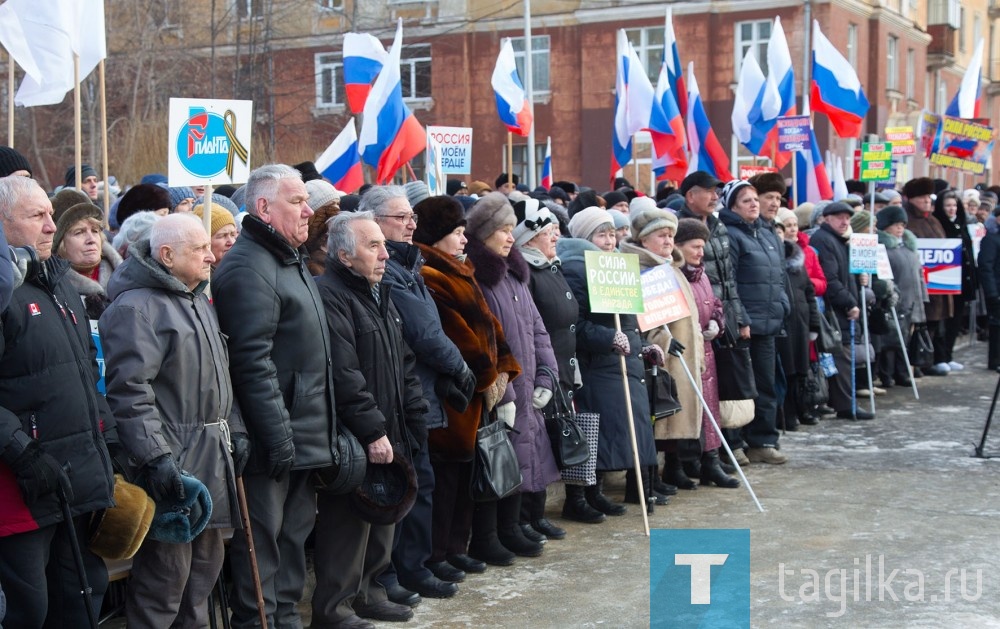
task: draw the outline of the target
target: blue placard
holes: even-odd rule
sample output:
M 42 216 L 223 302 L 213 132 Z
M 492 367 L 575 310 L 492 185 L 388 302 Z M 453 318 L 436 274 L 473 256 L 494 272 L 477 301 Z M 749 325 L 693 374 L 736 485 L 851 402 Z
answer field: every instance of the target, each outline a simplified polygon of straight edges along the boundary
M 778 151 L 782 152 L 793 151 L 811 151 L 810 128 L 810 116 L 788 116 L 777 118 L 778 138 Z

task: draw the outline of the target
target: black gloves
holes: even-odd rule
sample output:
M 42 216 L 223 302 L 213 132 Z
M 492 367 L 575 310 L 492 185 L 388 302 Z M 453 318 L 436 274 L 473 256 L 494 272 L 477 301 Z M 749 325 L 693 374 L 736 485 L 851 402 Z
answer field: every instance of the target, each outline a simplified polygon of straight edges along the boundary
M 458 412 L 465 412 L 476 390 L 477 380 L 468 365 L 463 363 L 463 370 L 455 376 L 449 377 L 443 375 L 437 378 L 435 385 L 435 391 L 440 399 L 446 402 Z
M 9 463 L 26 505 L 30 506 L 42 497 L 55 492 L 61 487 L 65 493 L 67 501 L 72 502 L 73 496 L 72 488 L 68 476 L 56 459 L 43 451 L 37 440 L 30 440 L 19 455 Z
M 466 399 L 471 400 L 476 390 L 477 380 L 474 374 L 467 364 L 463 363 L 463 371 L 455 377 L 456 385 L 460 392 Z
M 155 502 L 175 504 L 181 502 L 185 499 L 185 492 L 180 472 L 170 453 L 156 458 L 145 465 L 146 491 Z
M 668 353 L 674 356 L 679 357 L 682 355 L 686 348 L 683 344 L 679 343 L 677 340 L 672 338 L 668 346 Z
M 233 464 L 234 472 L 237 477 L 242 476 L 250 455 L 250 441 L 247 433 L 231 433 L 231 453 Z
M 276 480 L 280 480 L 290 471 L 294 461 L 295 451 L 293 440 L 290 437 L 269 448 L 266 459 L 266 470 L 269 477 Z

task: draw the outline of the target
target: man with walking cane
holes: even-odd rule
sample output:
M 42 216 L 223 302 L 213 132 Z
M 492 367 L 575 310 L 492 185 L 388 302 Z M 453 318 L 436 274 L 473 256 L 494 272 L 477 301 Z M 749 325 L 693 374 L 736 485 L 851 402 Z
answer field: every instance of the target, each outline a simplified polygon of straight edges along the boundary
M 303 248 L 313 210 L 308 206 L 308 193 L 297 170 L 273 163 L 251 171 L 246 187 L 245 203 L 249 214 L 244 220 L 241 235 L 214 273 L 212 289 L 221 329 L 228 337 L 232 383 L 250 441 L 250 458 L 243 476 L 267 620 L 273 627 L 302 627 L 297 605 L 302 598 L 306 575 L 305 542 L 316 520 L 316 498 L 311 471 L 332 465 L 331 437 L 335 432 L 330 338 L 321 300 L 306 264 L 308 255 Z M 231 547 L 234 593 L 231 599 L 233 627 L 254 627 L 260 623 L 249 544 L 243 535 L 235 535 Z M 337 558 L 316 554 L 316 572 L 340 569 Z
M 850 355 L 853 350 L 854 327 L 860 316 L 858 278 L 850 273 L 848 248 L 852 231 L 850 221 L 854 210 L 845 202 L 833 202 L 823 209 L 824 222 L 811 238 L 810 245 L 815 248 L 828 284 L 825 300 L 835 313 L 842 332 L 844 342 L 851 345 L 833 353 L 835 363 L 838 373 L 829 379 L 830 406 L 837 411 L 836 418 L 845 419 L 870 420 L 876 418 L 874 414 L 859 408 L 854 409 L 854 372 Z
M 0 316 L 0 577 L 8 601 L 6 627 L 78 627 L 97 626 L 91 610 L 100 608 L 108 579 L 104 561 L 85 548 L 81 549 L 71 544 L 71 529 L 83 540 L 93 512 L 112 506 L 113 480 L 108 446 L 117 448 L 116 424 L 105 400 L 97 391 L 98 368 L 89 325 L 78 295 L 65 276 L 71 270 L 68 263 L 51 255 L 55 226 L 48 197 L 33 179 L 17 176 L 0 178 L 0 223 L 11 247 L 33 247 L 41 263 L 14 292 L 9 306 Z M 69 513 L 73 521 L 65 521 L 64 509 Z M 91 593 L 80 586 L 87 581 Z
M 178 529 L 155 522 L 133 561 L 124 612 L 129 627 L 205 627 L 208 623 L 208 600 L 224 561 L 223 529 L 240 527 L 234 481 L 249 457 L 249 439 L 234 407 L 227 352 L 214 310 L 204 292 L 214 258 L 210 239 L 200 221 L 191 214 L 173 214 L 154 224 L 148 241 L 140 241 L 109 282 L 109 296 L 114 300 L 101 317 L 99 325 L 108 368 L 106 376 L 108 402 L 116 414 L 123 446 L 138 469 L 137 480 L 165 512 L 193 503 L 202 483 L 211 497 L 211 520 L 200 534 L 190 529 L 196 516 L 177 520 Z

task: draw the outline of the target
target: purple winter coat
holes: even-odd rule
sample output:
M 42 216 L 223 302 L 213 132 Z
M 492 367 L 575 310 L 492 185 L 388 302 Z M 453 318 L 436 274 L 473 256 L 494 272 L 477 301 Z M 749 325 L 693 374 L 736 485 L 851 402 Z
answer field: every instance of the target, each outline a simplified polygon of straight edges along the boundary
M 725 326 L 722 303 L 714 294 L 712 287 L 702 265 L 698 267 L 684 265 L 681 270 L 690 283 L 703 332 L 707 329 L 711 320 L 715 320 L 719 327 L 721 334 Z M 721 416 L 720 412 L 718 379 L 712 341 L 704 340 L 704 368 L 701 375 L 703 398 L 717 421 Z M 704 438 L 704 451 L 709 451 L 721 447 L 721 441 L 711 424 L 707 413 L 703 411 L 702 424 L 702 434 Z
M 559 373 L 550 339 L 532 298 L 529 285 L 530 271 L 527 263 L 515 247 L 506 259 L 489 250 L 480 240 L 468 234 L 467 253 L 475 268 L 475 276 L 491 311 L 499 321 L 512 353 L 522 368 L 522 375 L 509 383 L 505 394 L 498 404 L 514 401 L 516 405 L 515 431 L 510 434 L 518 459 L 523 480 L 521 492 L 535 492 L 545 490 L 548 485 L 561 478 L 554 460 L 542 413 L 533 407 L 533 388 L 540 386 L 552 390 L 558 385 L 537 371 L 537 366 L 544 365 Z

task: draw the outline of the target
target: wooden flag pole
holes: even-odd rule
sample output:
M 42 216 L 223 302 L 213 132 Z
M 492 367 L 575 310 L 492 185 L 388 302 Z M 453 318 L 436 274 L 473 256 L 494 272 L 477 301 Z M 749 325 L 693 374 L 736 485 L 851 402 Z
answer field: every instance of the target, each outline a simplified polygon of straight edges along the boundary
M 415 181 L 419 180 L 418 179 L 413 170 L 411 165 L 409 161 L 407 161 L 405 165 L 406 165 L 406 168 L 409 173 L 410 177 Z
M 619 355 L 622 378 L 625 395 L 625 406 L 634 462 L 634 468 L 640 504 L 640 510 L 642 514 L 645 534 L 649 538 L 650 533 L 647 509 L 647 502 L 641 467 L 642 467 L 638 450 L 634 418 L 631 403 L 631 396 L 625 355 Z M 618 333 L 622 332 L 620 316 L 616 311 L 614 315 L 615 328 Z
M 512 167 L 513 159 L 513 136 L 512 132 L 508 131 L 507 156 L 507 180 L 509 185 L 513 186 L 513 165 Z
M 15 62 L 12 55 L 8 53 L 8 118 L 8 145 L 14 149 L 14 110 Z
M 104 216 L 105 228 L 109 227 L 109 214 L 111 205 L 110 200 L 110 189 L 108 155 L 107 120 L 106 87 L 105 60 L 101 59 L 98 66 L 100 108 L 101 116 L 101 138 L 102 160 L 102 176 L 104 183 L 103 198 Z
M 82 146 L 80 89 L 79 68 L 79 55 L 75 53 L 73 57 L 74 81 L 74 124 L 75 146 L 75 186 L 78 190 L 81 189 L 82 179 Z
M 790 196 L 791 200 L 792 208 L 797 208 L 798 203 L 797 194 L 797 150 L 792 157 L 792 187 Z

